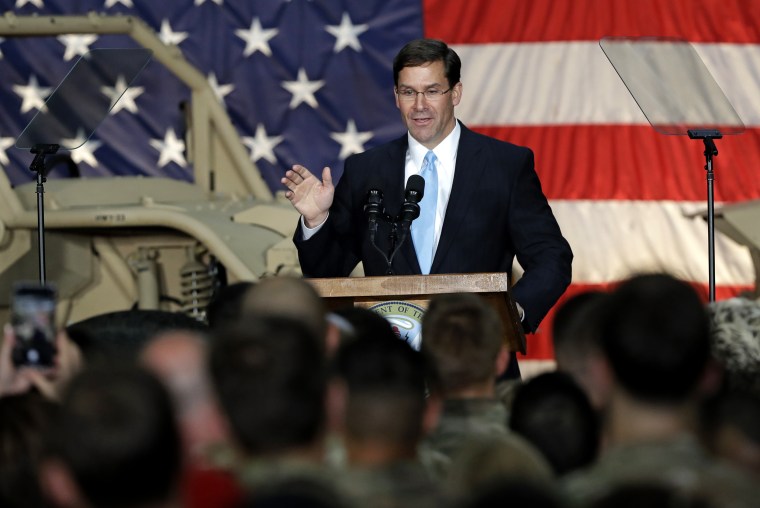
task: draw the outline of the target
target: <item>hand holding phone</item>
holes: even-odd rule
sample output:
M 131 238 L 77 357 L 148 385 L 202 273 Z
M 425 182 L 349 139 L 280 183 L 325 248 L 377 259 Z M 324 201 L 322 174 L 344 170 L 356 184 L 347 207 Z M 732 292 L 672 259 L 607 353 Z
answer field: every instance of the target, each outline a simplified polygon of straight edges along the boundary
M 54 286 L 28 283 L 22 283 L 15 286 L 12 300 L 11 321 L 15 337 L 15 344 L 12 351 L 12 358 L 14 365 L 19 366 L 52 367 L 55 362 L 56 349 L 55 317 L 56 291 Z

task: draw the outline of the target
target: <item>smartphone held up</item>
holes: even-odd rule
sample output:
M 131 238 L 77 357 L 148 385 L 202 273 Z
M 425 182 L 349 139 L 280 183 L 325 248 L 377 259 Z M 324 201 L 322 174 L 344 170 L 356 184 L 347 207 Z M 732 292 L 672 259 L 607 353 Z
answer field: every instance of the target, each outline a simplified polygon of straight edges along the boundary
M 28 283 L 19 283 L 14 286 L 11 313 L 11 322 L 15 337 L 15 345 L 12 352 L 12 360 L 15 365 L 20 366 L 53 367 L 56 351 L 55 311 L 56 303 L 56 288 L 50 284 Z

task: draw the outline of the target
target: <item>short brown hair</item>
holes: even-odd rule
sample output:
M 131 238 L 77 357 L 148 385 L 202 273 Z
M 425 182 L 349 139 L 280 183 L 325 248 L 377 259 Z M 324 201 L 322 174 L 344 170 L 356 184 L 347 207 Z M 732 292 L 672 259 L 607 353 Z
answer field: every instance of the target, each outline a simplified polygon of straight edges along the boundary
M 437 296 L 433 298 L 423 318 L 422 333 L 422 346 L 432 357 L 437 367 L 442 389 L 446 392 L 462 389 L 495 377 L 495 361 L 503 342 L 504 333 L 501 321 L 495 310 L 479 296 L 468 293 L 458 293 Z

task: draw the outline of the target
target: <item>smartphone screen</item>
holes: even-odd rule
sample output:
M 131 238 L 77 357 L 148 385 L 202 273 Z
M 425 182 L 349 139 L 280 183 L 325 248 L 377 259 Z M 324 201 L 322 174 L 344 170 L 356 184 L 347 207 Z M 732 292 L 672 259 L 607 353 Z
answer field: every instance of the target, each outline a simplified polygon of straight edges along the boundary
M 12 357 L 15 365 L 25 365 L 45 367 L 53 366 L 56 351 L 55 340 L 55 316 L 56 294 L 55 288 L 49 285 L 23 283 L 15 286 L 12 300 L 11 319 L 16 341 Z

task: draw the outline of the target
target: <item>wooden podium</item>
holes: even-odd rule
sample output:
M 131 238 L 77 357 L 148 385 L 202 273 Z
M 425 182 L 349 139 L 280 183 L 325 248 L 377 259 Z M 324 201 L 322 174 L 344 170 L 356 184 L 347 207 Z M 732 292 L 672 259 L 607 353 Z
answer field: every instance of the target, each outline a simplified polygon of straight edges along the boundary
M 506 334 L 505 341 L 510 351 L 526 352 L 526 340 L 516 307 L 510 295 L 507 273 L 474 273 L 462 274 L 355 277 L 337 278 L 314 278 L 306 279 L 326 301 L 330 309 L 351 306 L 371 307 L 389 301 L 407 302 L 425 308 L 432 297 L 437 294 L 468 292 L 478 294 L 493 306 L 502 320 Z

